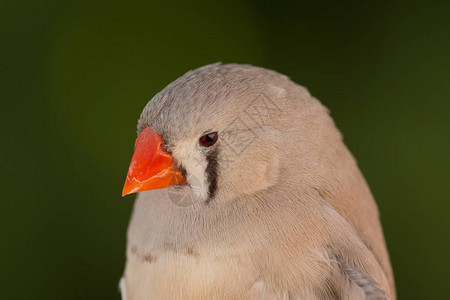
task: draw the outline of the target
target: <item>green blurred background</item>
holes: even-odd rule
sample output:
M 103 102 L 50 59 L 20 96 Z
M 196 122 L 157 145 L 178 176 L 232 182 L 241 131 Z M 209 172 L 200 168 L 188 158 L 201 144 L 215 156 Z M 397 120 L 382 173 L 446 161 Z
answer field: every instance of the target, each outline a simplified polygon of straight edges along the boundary
M 448 299 L 448 283 L 450 279 L 449 202 L 450 132 L 450 2 L 374 1 L 370 4 L 359 1 L 326 1 L 304 2 L 232 1 L 115 3 L 110 1 L 4 1 L 0 2 L 0 50 L 1 144 L 0 151 L 1 183 L 0 219 L 2 244 L 0 248 L 2 299 L 118 299 L 117 285 L 124 266 L 125 234 L 134 197 L 121 198 L 121 190 L 133 149 L 137 119 L 143 107 L 152 96 L 187 70 L 218 61 L 248 63 L 278 70 L 305 86 L 329 108 L 368 181 L 378 202 L 394 270 L 400 299 Z

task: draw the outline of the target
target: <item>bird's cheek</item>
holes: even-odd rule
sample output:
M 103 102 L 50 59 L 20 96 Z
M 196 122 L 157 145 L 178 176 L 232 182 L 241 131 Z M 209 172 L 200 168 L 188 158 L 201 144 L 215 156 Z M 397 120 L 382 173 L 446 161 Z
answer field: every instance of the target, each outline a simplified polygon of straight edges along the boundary
M 220 178 L 224 186 L 231 187 L 226 190 L 235 194 L 235 196 L 250 194 L 266 189 L 274 185 L 278 182 L 280 171 L 278 153 L 275 151 L 263 154 L 261 153 L 249 153 L 248 157 L 242 153 L 238 160 L 246 161 L 243 163 L 235 163 L 231 164 L 221 172 Z

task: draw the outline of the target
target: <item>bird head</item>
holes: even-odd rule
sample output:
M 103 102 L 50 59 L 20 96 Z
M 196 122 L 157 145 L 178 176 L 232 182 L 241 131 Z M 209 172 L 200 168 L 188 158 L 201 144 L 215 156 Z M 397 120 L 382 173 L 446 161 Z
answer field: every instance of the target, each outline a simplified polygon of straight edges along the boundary
M 290 149 L 297 154 L 301 153 L 289 140 L 283 143 L 283 139 L 291 139 L 298 127 L 295 123 L 301 119 L 307 122 L 308 118 L 301 118 L 300 114 L 306 114 L 307 110 L 299 108 L 308 106 L 303 102 L 311 98 L 306 90 L 292 83 L 286 76 L 265 69 L 244 65 L 229 65 L 213 64 L 189 72 L 170 84 L 153 98 L 145 107 L 138 122 L 138 135 L 133 156 L 122 195 L 150 190 L 166 188 L 170 191 L 178 191 L 181 198 L 188 195 L 197 202 L 206 203 L 216 200 L 230 199 L 268 189 L 278 182 L 285 158 L 280 159 L 282 153 Z

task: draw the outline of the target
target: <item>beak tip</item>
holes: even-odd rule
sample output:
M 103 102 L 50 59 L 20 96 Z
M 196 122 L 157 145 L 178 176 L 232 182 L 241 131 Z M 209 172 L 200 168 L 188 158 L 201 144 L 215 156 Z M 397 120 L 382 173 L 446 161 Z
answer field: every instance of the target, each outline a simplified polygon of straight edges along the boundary
M 133 189 L 133 187 L 130 183 L 130 182 L 127 177 L 127 179 L 124 185 L 122 192 L 122 197 L 123 197 L 131 193 Z

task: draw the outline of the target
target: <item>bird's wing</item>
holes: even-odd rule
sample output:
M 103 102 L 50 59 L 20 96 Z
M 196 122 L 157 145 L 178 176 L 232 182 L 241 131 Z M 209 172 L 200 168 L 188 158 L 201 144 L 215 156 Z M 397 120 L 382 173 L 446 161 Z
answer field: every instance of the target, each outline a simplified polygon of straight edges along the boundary
M 368 258 L 346 256 L 338 253 L 328 248 L 328 253 L 334 277 L 331 281 L 332 292 L 337 292 L 339 296 L 338 299 L 353 299 L 388 300 L 386 293 L 380 285 L 364 270 L 362 265 L 358 266 L 356 265 L 361 262 L 361 259 L 366 259 Z M 329 299 L 333 299 L 336 297 L 332 297 Z
M 359 299 L 382 300 L 388 300 L 392 295 L 389 290 L 389 282 L 378 261 L 372 252 L 363 242 L 358 234 L 350 224 L 335 210 L 327 204 L 324 204 L 323 217 L 324 222 L 322 226 L 318 226 L 315 232 L 316 241 L 321 240 L 318 245 L 313 247 L 310 266 L 321 266 L 318 268 L 313 268 L 308 271 L 312 280 L 309 284 L 303 286 L 303 291 L 301 291 L 301 284 L 298 285 L 300 289 L 298 296 L 295 291 L 291 291 L 294 299 L 300 296 L 304 296 L 304 288 L 311 289 L 311 299 L 336 299 L 355 300 Z M 297 279 L 308 276 L 302 269 L 299 273 L 304 273 Z

